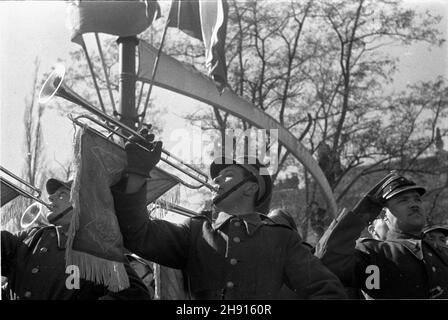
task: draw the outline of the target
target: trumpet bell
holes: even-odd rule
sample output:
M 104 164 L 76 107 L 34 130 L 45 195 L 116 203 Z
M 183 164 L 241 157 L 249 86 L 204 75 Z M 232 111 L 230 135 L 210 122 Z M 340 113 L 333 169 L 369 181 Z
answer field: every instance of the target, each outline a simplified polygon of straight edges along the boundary
M 45 82 L 39 94 L 39 103 L 44 104 L 48 102 L 58 93 L 59 89 L 63 83 L 63 81 L 65 74 L 65 67 L 62 65 L 56 65 L 55 68 Z
M 49 225 L 49 223 L 44 214 L 44 205 L 38 202 L 34 202 L 36 203 L 31 204 L 24 212 L 21 217 L 20 224 L 21 228 L 26 229 L 32 226 L 42 226 Z

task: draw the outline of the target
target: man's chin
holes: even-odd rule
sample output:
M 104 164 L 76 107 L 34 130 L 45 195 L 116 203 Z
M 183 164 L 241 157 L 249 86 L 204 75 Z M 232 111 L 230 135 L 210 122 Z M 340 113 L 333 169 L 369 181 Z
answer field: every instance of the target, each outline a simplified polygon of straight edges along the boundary
M 49 213 L 46 218 L 47 218 L 48 221 L 50 221 L 54 218 L 60 213 L 58 212 L 53 211 Z
M 408 223 L 407 229 L 409 229 L 408 232 L 414 233 L 418 233 L 422 231 L 424 227 L 425 224 L 423 220 L 419 221 L 413 221 Z

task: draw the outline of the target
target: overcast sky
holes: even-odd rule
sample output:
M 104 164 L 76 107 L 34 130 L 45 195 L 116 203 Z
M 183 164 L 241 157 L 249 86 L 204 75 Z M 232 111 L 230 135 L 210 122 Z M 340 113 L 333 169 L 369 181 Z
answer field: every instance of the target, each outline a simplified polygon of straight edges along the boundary
M 66 5 L 59 1 L 0 1 L 0 85 L 1 99 L 0 162 L 4 166 L 19 175 L 23 164 L 23 127 L 22 122 L 25 103 L 24 102 L 31 89 L 35 58 L 39 57 L 41 63 L 39 75 L 49 71 L 58 58 L 66 60 L 70 51 L 77 49 L 77 45 L 70 42 L 68 30 L 65 26 L 65 15 Z M 418 80 L 428 80 L 433 79 L 438 75 L 448 75 L 448 63 L 447 44 L 441 48 L 430 51 L 423 45 L 414 46 L 405 50 L 398 48 L 393 49 L 393 53 L 401 56 L 400 71 L 396 79 L 401 84 Z M 71 122 L 64 117 L 60 117 L 53 109 L 45 112 L 43 125 L 49 162 L 54 165 L 54 160 L 64 163 L 71 154 L 72 128 Z M 446 37 L 447 31 L 448 1 L 440 0 L 424 0 L 420 1 L 406 1 L 408 6 L 426 7 L 445 17 L 440 26 Z M 162 96 L 160 91 L 155 90 L 154 97 Z M 166 103 L 166 99 L 159 99 L 161 103 Z

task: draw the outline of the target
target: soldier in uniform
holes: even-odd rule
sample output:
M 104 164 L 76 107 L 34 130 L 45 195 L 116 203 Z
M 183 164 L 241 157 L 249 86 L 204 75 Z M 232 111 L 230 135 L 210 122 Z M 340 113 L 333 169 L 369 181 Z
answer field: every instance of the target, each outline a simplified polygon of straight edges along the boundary
M 427 241 L 431 242 L 437 247 L 444 248 L 444 247 L 448 248 L 447 238 L 448 236 L 448 226 L 440 225 L 432 225 L 425 227 L 425 228 L 423 232 L 424 237 Z
M 78 288 L 75 286 L 70 288 L 66 286 L 66 279 L 70 275 L 66 273 L 65 252 L 66 236 L 73 210 L 70 201 L 70 194 L 71 182 L 65 182 L 55 179 L 49 179 L 46 184 L 46 188 L 49 195 L 51 209 L 47 219 L 49 224 L 29 228 L 17 235 L 12 234 L 6 231 L 1 231 L 1 264 L 2 276 L 8 277 L 8 292 L 11 299 L 52 300 L 86 300 L 109 299 L 149 299 L 149 293 L 145 286 L 130 265 L 125 265 L 131 285 L 129 288 L 116 293 L 108 291 L 105 287 L 86 280 L 80 279 Z
M 145 179 L 160 159 L 161 143 L 140 142 L 145 143 L 150 152 L 134 147 L 129 142 L 126 146 L 128 161 L 127 173 L 119 184 L 111 188 L 114 195 L 116 212 L 126 247 L 141 257 L 172 268 L 182 269 L 187 278 L 191 298 L 204 300 L 213 299 L 277 299 L 283 283 L 304 298 L 317 299 L 337 299 L 346 297 L 342 284 L 301 242 L 299 235 L 290 229 L 274 223 L 263 222 L 259 214 L 267 213 L 272 187 L 271 176 L 259 174 L 262 166 L 259 162 L 241 161 L 215 161 L 211 164 L 210 173 L 218 190 L 213 200 L 215 207 L 220 211 L 214 223 L 203 215 L 187 219 L 185 223 L 177 224 L 162 220 L 147 220 L 145 193 Z
M 426 190 L 393 171 L 384 178 L 359 201 L 352 211 L 344 211 L 332 223 L 318 244 L 316 254 L 326 266 L 336 274 L 345 285 L 363 290 L 366 294 L 375 299 L 425 299 L 448 298 L 448 255 L 434 247 L 432 243 L 422 238 L 422 231 L 425 224 L 425 212 L 423 208 L 422 197 Z M 385 220 L 389 228 L 387 240 L 366 239 L 356 242 L 363 230 L 381 211 L 385 207 Z

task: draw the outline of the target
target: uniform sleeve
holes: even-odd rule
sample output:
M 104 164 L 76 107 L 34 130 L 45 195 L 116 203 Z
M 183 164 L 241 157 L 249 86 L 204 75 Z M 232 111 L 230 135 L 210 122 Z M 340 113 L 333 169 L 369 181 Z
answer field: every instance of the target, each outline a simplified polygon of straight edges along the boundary
M 331 272 L 311 253 L 309 249 L 302 245 L 298 237 L 291 236 L 290 243 L 287 254 L 287 258 L 285 274 L 286 278 L 286 285 L 300 296 L 306 299 L 347 299 L 344 287 L 338 278 Z
M 361 280 L 359 278 L 361 274 L 360 270 L 364 270 L 371 262 L 371 256 L 365 248 L 362 250 L 356 246 L 356 242 L 365 226 L 365 224 L 357 215 L 350 211 L 343 211 L 331 224 L 320 240 L 316 247 L 316 251 L 315 255 L 321 260 L 326 267 L 339 277 L 343 284 L 349 287 L 358 287 Z
M 1 275 L 7 277 L 10 273 L 14 267 L 13 264 L 13 259 L 16 253 L 19 243 L 25 238 L 26 234 L 23 232 L 17 235 L 16 235 L 2 229 L 1 234 Z
M 114 197 L 115 210 L 123 237 L 125 247 L 130 251 L 145 259 L 173 268 L 180 269 L 185 267 L 187 261 L 189 246 L 190 224 L 177 224 L 162 220 L 150 220 L 146 208 L 146 184 L 138 192 L 131 194 L 126 194 L 117 187 L 112 187 L 111 190 Z

